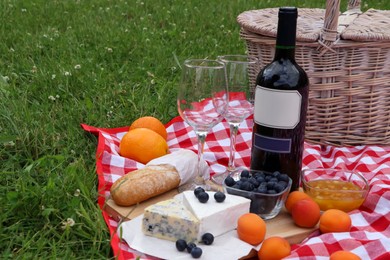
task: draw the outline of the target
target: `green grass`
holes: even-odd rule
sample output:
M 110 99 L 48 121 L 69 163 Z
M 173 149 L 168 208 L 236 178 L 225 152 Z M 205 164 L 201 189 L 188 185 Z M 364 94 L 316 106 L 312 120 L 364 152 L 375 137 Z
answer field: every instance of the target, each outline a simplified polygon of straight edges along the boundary
M 1 0 L 0 5 L 0 227 L 0 259 L 21 258 L 104 259 L 111 258 L 110 237 L 97 203 L 97 182 L 95 167 L 96 138 L 83 132 L 78 124 L 83 123 L 101 127 L 117 127 L 127 125 L 139 116 L 150 115 L 158 117 L 165 123 L 177 115 L 175 104 L 176 84 L 181 71 L 178 63 L 189 57 L 215 57 L 220 54 L 245 53 L 245 44 L 239 37 L 239 28 L 235 20 L 238 14 L 246 10 L 285 5 L 295 5 L 301 7 L 325 7 L 325 0 L 302 1 L 280 0 L 276 1 L 246 0 L 225 1 L 141 0 Z M 387 0 L 371 0 L 363 3 L 378 9 L 390 9 L 390 5 Z M 68 218 L 74 219 L 75 225 L 64 226 Z

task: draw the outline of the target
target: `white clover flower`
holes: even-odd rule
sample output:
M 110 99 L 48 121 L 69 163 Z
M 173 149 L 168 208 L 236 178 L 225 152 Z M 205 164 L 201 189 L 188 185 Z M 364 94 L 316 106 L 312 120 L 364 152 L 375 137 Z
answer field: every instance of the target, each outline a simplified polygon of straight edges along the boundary
M 111 110 L 107 112 L 107 116 L 108 118 L 112 117 L 113 113 L 113 111 Z
M 78 64 L 74 66 L 74 69 L 78 70 L 79 68 L 80 70 L 81 66 L 82 65 Z
M 31 70 L 32 73 L 36 73 L 37 71 L 37 67 L 34 65 Z
M 10 52 L 14 52 L 16 51 L 12 48 L 10 48 L 9 50 Z
M 55 96 L 57 100 L 58 98 L 59 100 L 60 96 L 58 94 Z
M 151 81 L 152 86 L 153 85 L 155 84 L 155 80 L 153 78 Z
M 220 28 L 223 29 L 224 27 L 224 25 L 221 25 Z
M 27 12 L 27 9 L 24 8 L 20 10 L 23 12 Z
M 56 74 L 52 74 L 51 78 L 52 80 L 56 78 Z
M 177 70 L 178 69 L 174 66 L 172 67 L 171 68 L 172 73 L 173 72 Z
M 143 27 L 143 31 L 146 31 L 148 29 L 145 27 Z
M 112 53 L 113 51 L 113 49 L 109 47 L 106 48 L 107 52 Z
M 76 189 L 74 193 L 74 196 L 77 197 L 79 196 L 81 192 L 80 193 L 80 189 Z
M 48 98 L 49 100 L 54 101 L 57 99 L 53 96 L 51 94 Z
M 15 146 L 15 142 L 14 141 L 10 141 L 6 143 L 5 142 L 4 146 L 9 147 L 14 147 Z
M 65 71 L 64 74 L 64 76 L 71 76 L 71 73 L 67 71 Z
M 61 224 L 63 225 L 61 227 L 63 230 L 69 227 L 71 227 L 75 225 L 75 221 L 71 218 L 67 218 L 67 220 L 62 222 Z

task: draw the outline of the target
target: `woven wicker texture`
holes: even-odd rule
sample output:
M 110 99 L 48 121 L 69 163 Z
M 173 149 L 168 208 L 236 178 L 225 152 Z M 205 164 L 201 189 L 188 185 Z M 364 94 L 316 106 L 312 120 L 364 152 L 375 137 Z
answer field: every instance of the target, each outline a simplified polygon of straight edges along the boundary
M 345 29 L 341 36 L 342 39 L 346 39 L 358 41 L 368 41 L 385 40 L 390 41 L 390 11 L 370 9 L 364 13 L 354 20 L 352 24 Z
M 381 145 L 390 144 L 390 41 L 355 41 L 338 39 L 332 43 L 323 52 L 324 44 L 320 39 L 315 42 L 302 41 L 298 40 L 295 54 L 296 60 L 308 74 L 310 81 L 309 104 L 305 138 L 309 141 L 314 143 L 338 145 L 357 145 L 372 144 Z M 255 31 L 253 23 L 257 20 L 259 28 L 268 24 L 268 20 L 278 21 L 275 9 L 264 9 L 260 11 L 245 12 L 245 16 L 240 16 L 241 36 L 246 42 L 248 54 L 259 58 L 259 66 L 250 73 L 252 93 L 254 92 L 257 73 L 273 59 L 275 40 L 274 34 L 262 34 L 266 29 Z M 303 24 L 311 24 L 315 29 L 315 34 L 318 34 L 318 25 L 314 26 L 313 17 L 305 18 L 306 10 L 299 9 L 299 16 L 298 21 L 310 21 Z M 323 19 L 316 16 L 317 24 L 322 23 Z M 268 12 L 275 17 L 269 18 L 263 15 Z M 255 15 L 246 22 L 243 18 L 248 19 L 248 14 Z M 379 21 L 372 21 L 372 24 L 383 23 L 383 19 Z M 326 12 L 313 9 L 316 12 L 324 14 Z M 267 22 L 262 22 L 264 18 Z
M 269 9 L 252 10 L 241 13 L 237 18 L 237 22 L 239 23 L 241 27 L 251 32 L 254 32 L 265 36 L 276 37 L 277 30 L 278 16 L 278 8 L 267 8 Z M 319 39 L 321 30 L 323 26 L 325 10 L 321 9 L 307 9 L 300 9 L 299 12 L 300 15 L 297 21 L 297 41 L 315 42 Z M 305 19 L 301 19 L 302 16 Z

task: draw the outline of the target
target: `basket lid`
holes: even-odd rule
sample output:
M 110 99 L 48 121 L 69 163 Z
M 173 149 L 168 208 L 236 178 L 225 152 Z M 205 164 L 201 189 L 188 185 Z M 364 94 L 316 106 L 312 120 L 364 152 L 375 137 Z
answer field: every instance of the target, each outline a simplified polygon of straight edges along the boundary
M 237 16 L 237 21 L 243 29 L 255 33 L 265 36 L 276 37 L 277 32 L 278 14 L 279 8 L 265 8 L 267 9 L 252 10 L 244 12 Z M 321 30 L 324 23 L 325 9 L 311 8 L 298 8 L 297 31 L 296 40 L 306 42 L 313 42 L 317 41 L 320 37 Z
M 390 10 L 383 10 L 369 9 L 364 13 L 358 16 L 341 34 L 342 39 L 358 41 L 390 41 Z

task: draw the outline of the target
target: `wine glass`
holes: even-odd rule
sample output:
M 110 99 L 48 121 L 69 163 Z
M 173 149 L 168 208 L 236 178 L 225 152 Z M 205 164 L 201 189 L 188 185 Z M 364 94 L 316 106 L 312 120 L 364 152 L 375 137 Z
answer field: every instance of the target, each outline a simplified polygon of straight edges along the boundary
M 236 167 L 235 164 L 236 142 L 237 133 L 240 125 L 247 117 L 253 113 L 253 101 L 251 100 L 249 76 L 249 71 L 254 69 L 254 67 L 257 63 L 257 58 L 253 57 L 249 57 L 246 55 L 225 55 L 223 56 L 218 56 L 218 60 L 225 64 L 226 70 L 227 83 L 229 91 L 229 97 L 228 108 L 224 115 L 225 118 L 229 125 L 230 131 L 230 142 L 229 161 L 225 172 L 214 175 L 212 179 L 215 183 L 220 184 L 227 176 L 243 170 L 245 166 Z
M 221 61 L 202 59 L 189 59 L 184 62 L 182 70 L 182 74 L 180 83 L 178 87 L 177 105 L 180 116 L 192 127 L 196 134 L 198 142 L 198 173 L 191 183 L 185 184 L 178 188 L 182 191 L 187 190 L 192 190 L 199 186 L 207 190 L 211 188 L 206 184 L 205 179 L 201 170 L 201 163 L 203 156 L 204 143 L 209 130 L 223 120 L 222 114 L 227 110 L 228 94 L 225 73 L 225 64 Z

